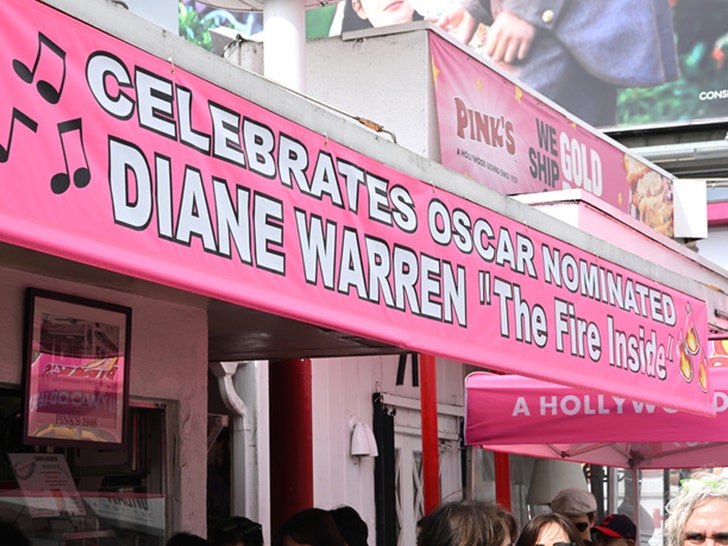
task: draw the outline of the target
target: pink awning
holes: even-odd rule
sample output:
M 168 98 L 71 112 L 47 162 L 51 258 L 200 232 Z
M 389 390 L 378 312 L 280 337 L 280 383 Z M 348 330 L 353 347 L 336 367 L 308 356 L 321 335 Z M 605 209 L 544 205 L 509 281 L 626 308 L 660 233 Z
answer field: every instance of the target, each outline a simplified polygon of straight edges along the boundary
M 510 375 L 501 376 L 480 372 L 469 375 L 466 380 L 466 410 L 465 439 L 467 444 L 510 453 L 619 467 L 662 468 L 690 468 L 728 466 L 728 368 L 718 367 L 713 364 L 728 364 L 724 341 L 715 341 L 708 371 L 714 390 L 714 404 L 717 414 L 715 418 L 693 415 L 610 395 L 574 389 L 546 382 Z

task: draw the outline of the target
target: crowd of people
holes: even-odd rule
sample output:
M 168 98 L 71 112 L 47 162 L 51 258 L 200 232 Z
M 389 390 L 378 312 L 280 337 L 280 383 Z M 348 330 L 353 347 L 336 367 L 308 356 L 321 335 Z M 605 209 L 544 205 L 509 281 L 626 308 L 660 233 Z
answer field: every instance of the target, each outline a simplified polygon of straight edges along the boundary
M 636 524 L 625 514 L 609 514 L 596 525 L 597 501 L 589 491 L 577 487 L 559 491 L 550 504 L 551 512 L 538 515 L 529 520 L 519 532 L 516 520 L 512 514 L 493 502 L 474 500 L 453 501 L 442 504 L 418 522 L 417 546 L 635 546 L 638 539 Z M 697 473 L 693 477 L 681 481 L 679 493 L 666 507 L 668 515 L 664 528 L 665 546 L 728 546 L 728 479 L 709 473 Z M 272 540 L 273 546 L 368 546 L 368 527 L 356 510 L 348 505 L 331 510 L 309 508 L 294 514 L 278 529 Z M 192 533 L 180 532 L 170 537 L 166 546 L 265 546 L 261 525 L 245 517 L 232 517 L 217 522 L 208 540 Z M 0 522 L 1 543 L 8 546 L 29 546 L 30 542 L 13 523 Z
M 357 511 L 351 506 L 344 505 L 331 510 L 325 510 L 317 508 L 308 508 L 296 513 L 283 523 L 272 538 L 272 546 L 296 546 L 300 545 L 321 546 L 368 546 L 368 527 Z M 263 546 L 264 542 L 261 524 L 244 517 L 234 517 L 217 521 L 211 532 L 208 541 L 195 534 L 183 532 L 177 533 L 170 538 L 166 546 Z
M 594 495 L 585 489 L 568 488 L 559 492 L 550 503 L 551 512 L 537 515 L 528 521 L 520 530 L 513 515 L 496 503 L 477 500 L 464 500 L 444 503 L 418 522 L 417 546 L 639 546 L 637 527 L 627 514 L 609 514 L 597 523 L 598 504 Z M 692 478 L 681 481 L 679 495 L 667 505 L 668 518 L 665 524 L 666 546 L 728 546 L 728 480 L 710 473 L 697 473 Z M 272 540 L 273 546 L 369 546 L 367 525 L 355 509 L 348 505 L 331 510 L 310 508 L 294 514 L 277 531 Z M 217 523 L 208 541 L 194 535 L 179 533 L 170 539 L 167 546 L 264 546 L 261 525 L 239 516 Z
M 532 517 L 516 536 L 514 516 L 491 503 L 479 501 L 461 501 L 444 504 L 421 520 L 418 536 L 418 546 L 532 546 L 634 546 L 638 540 L 637 527 L 627 514 L 608 514 L 596 525 L 597 501 L 590 492 L 575 487 L 559 492 L 550 504 L 551 512 Z M 697 473 L 694 477 L 681 481 L 679 494 L 666 506 L 668 517 L 665 524 L 666 546 L 728 546 L 728 479 L 709 473 Z

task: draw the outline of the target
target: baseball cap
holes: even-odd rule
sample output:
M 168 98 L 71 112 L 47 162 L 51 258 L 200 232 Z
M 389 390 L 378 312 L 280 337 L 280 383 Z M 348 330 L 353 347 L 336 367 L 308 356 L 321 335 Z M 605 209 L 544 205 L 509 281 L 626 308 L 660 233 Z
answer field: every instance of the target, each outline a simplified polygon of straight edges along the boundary
M 596 511 L 597 505 L 594 495 L 588 491 L 577 487 L 560 490 L 550 503 L 551 510 L 556 513 L 571 515 L 587 514 Z
M 593 527 L 593 530 L 602 533 L 611 537 L 615 537 L 634 540 L 636 536 L 636 527 L 632 520 L 627 515 L 621 514 L 611 514 L 606 516 L 600 524 Z

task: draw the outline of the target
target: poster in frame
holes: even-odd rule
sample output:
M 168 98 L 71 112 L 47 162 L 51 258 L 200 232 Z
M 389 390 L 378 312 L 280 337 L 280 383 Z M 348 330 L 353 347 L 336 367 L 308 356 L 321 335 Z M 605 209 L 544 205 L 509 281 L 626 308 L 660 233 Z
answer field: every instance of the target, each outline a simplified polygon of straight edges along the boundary
M 131 321 L 131 309 L 123 306 L 29 287 L 27 294 L 24 367 L 23 443 L 62 446 L 95 446 L 110 449 L 125 448 L 128 411 L 128 397 Z

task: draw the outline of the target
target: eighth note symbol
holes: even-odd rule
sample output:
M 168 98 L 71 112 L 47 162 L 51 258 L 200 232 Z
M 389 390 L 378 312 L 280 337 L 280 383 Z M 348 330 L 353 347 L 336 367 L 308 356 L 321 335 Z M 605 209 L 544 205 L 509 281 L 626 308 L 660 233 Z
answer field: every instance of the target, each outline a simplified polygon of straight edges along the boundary
M 26 83 L 31 83 L 39 70 L 42 78 L 36 83 L 37 90 L 46 101 L 52 104 L 58 103 L 65 83 L 66 69 L 65 57 L 67 53 L 46 36 L 38 32 L 38 51 L 32 69 L 17 59 L 13 60 L 13 67 L 17 75 Z M 50 58 L 42 52 L 49 51 L 56 56 Z M 46 59 L 42 65 L 40 59 Z M 52 83 L 55 79 L 56 83 Z
M 84 188 L 89 184 L 91 177 L 89 166 L 83 142 L 81 117 L 58 124 L 58 131 L 61 142 L 66 171 L 55 174 L 51 179 L 51 189 L 56 194 L 62 194 L 70 187 L 71 177 L 76 188 Z
M 28 127 L 31 131 L 36 132 L 37 128 L 37 123 L 15 107 L 13 110 L 10 126 L 9 135 L 6 148 L 0 145 L 0 163 L 5 163 L 9 157 L 15 123 L 16 120 Z

